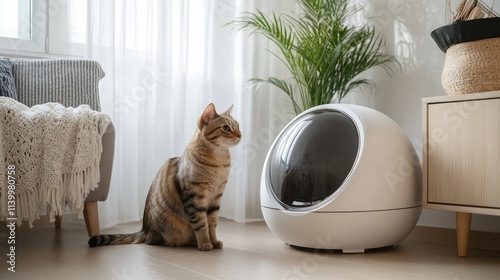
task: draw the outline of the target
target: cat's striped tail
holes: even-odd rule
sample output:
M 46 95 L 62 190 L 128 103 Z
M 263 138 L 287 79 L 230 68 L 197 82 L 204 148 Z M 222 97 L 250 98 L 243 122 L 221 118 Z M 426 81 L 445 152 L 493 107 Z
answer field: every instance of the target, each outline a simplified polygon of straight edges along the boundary
M 140 243 L 144 243 L 145 239 L 145 234 L 142 230 L 138 232 L 129 234 L 112 234 L 106 235 L 108 234 L 99 235 L 89 238 L 88 244 L 90 247 L 94 247 L 108 245 L 132 244 Z

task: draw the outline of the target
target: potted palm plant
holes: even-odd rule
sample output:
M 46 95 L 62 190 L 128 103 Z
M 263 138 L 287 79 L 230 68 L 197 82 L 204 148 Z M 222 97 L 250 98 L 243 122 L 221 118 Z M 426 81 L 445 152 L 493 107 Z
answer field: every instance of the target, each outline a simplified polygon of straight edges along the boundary
M 274 13 L 269 17 L 259 11 L 245 13 L 230 23 L 238 30 L 246 30 L 254 34 L 259 34 L 264 36 L 277 46 L 279 53 L 275 54 L 284 64 L 293 76 L 287 79 L 273 77 L 249 79 L 249 83 L 258 85 L 266 83 L 273 85 L 282 90 L 290 99 L 296 114 L 315 106 L 335 102 L 339 102 L 353 89 L 363 84 L 374 85 L 373 81 L 359 76 L 362 72 L 376 66 L 382 66 L 390 76 L 394 73 L 391 66 L 399 64 L 394 56 L 385 53 L 385 39 L 372 27 L 367 25 L 359 26 L 350 25 L 347 19 L 361 9 L 349 5 L 348 0 L 296 0 L 302 10 L 300 14 L 279 14 Z

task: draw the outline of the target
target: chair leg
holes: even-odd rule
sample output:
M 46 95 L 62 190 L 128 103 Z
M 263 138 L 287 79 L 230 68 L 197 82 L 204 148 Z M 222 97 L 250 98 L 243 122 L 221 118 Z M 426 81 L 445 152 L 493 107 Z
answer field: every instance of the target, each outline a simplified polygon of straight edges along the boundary
M 84 217 L 89 237 L 92 237 L 100 234 L 99 220 L 98 213 L 98 205 L 97 201 L 87 201 L 84 205 Z
M 55 219 L 55 228 L 57 229 L 61 228 L 62 220 L 62 215 L 60 216 L 56 216 Z

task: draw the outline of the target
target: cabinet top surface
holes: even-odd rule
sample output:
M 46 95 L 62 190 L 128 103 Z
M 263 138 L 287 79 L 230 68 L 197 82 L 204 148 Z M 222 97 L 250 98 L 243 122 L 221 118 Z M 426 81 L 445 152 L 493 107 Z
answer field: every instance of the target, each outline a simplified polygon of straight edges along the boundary
M 500 98 L 500 91 L 494 91 L 490 92 L 487 92 L 477 93 L 458 95 L 435 96 L 431 97 L 426 97 L 422 99 L 423 104 L 424 103 L 441 103 L 452 102 L 463 101 L 474 100 L 491 99 Z

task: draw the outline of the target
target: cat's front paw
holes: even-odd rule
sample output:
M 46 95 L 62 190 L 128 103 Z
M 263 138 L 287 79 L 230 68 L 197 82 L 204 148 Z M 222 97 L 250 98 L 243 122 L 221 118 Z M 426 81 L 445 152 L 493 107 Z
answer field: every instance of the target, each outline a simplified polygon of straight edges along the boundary
M 213 243 L 208 242 L 206 243 L 202 243 L 197 246 L 199 250 L 204 251 L 209 251 L 213 249 L 215 247 L 211 244 Z
M 214 249 L 221 249 L 223 246 L 223 242 L 219 240 L 215 241 L 217 242 L 212 243 Z

